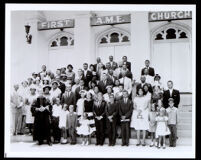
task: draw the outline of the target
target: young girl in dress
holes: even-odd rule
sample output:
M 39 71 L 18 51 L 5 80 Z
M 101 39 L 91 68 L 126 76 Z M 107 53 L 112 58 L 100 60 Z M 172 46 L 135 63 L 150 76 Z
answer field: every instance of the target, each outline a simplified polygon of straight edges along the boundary
M 157 119 L 155 119 L 157 123 L 156 128 L 156 133 L 155 131 L 156 137 L 157 138 L 159 138 L 159 141 L 158 148 L 162 147 L 161 146 L 161 141 L 163 138 L 163 149 L 165 149 L 166 148 L 165 143 L 165 136 L 170 134 L 170 133 L 169 129 L 167 125 L 168 118 L 169 117 L 165 116 L 165 109 L 161 108 L 159 114 L 156 118 Z
M 80 135 L 81 135 L 82 139 L 82 145 L 88 145 L 89 143 L 89 135 L 91 135 L 93 131 L 90 127 L 90 124 L 92 124 L 92 121 L 88 119 L 87 118 L 87 113 L 83 113 L 83 114 L 79 120 L 79 123 L 80 125 L 81 126 L 77 127 L 77 134 Z
M 59 118 L 59 127 L 61 130 L 61 144 L 66 144 L 67 142 L 67 131 L 66 127 L 67 115 L 69 112 L 67 109 L 67 105 L 65 103 L 60 113 Z
M 151 134 L 151 142 L 150 147 L 153 147 L 154 145 L 154 141 L 156 146 L 156 144 L 157 144 L 155 140 L 155 136 L 156 126 L 156 119 L 155 121 L 157 113 L 156 110 L 156 106 L 154 102 L 151 106 L 151 111 L 149 113 L 149 118 L 148 116 L 149 120 L 149 131 Z
M 76 113 L 77 113 L 79 119 L 83 114 L 84 110 L 84 104 L 86 92 L 85 90 L 82 90 L 78 93 L 82 96 L 80 97 L 82 98 L 78 99 L 77 104 L 77 109 Z

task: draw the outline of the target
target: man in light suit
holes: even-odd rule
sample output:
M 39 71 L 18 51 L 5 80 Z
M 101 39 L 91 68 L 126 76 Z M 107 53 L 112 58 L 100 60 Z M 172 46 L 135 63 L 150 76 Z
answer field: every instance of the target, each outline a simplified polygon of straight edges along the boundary
M 109 64 L 110 64 L 112 70 L 114 70 L 118 67 L 117 63 L 113 61 L 113 56 L 111 56 L 113 55 L 109 56 L 109 62 L 106 63 L 106 67 L 108 63 Z
M 168 90 L 164 91 L 163 96 L 163 103 L 165 108 L 168 108 L 169 104 L 168 105 L 169 101 L 168 103 L 169 98 L 173 98 L 174 102 L 174 105 L 177 109 L 180 102 L 180 94 L 178 90 L 174 89 L 173 88 L 173 82 L 170 80 L 167 82 Z
M 69 106 L 71 105 L 75 105 L 76 103 L 76 99 L 75 95 L 71 90 L 72 88 L 69 84 L 67 87 L 66 85 L 66 90 L 64 94 L 62 95 L 61 102 L 62 105 L 66 105 L 67 106 L 67 110 L 69 110 Z
M 154 68 L 150 67 L 149 64 L 150 66 L 150 62 L 151 61 L 147 60 L 145 62 L 145 69 L 144 67 L 141 71 L 141 75 L 144 75 L 144 70 L 147 69 L 148 69 L 148 74 L 153 77 L 154 75 L 155 77 L 155 73 Z
M 75 112 L 74 111 L 74 107 L 75 106 L 71 105 L 69 107 L 69 113 L 67 115 L 66 126 L 66 130 L 67 128 L 70 138 L 70 143 L 71 145 L 75 145 L 76 143 L 76 133 L 75 133 L 77 125 L 77 116 Z
M 132 83 L 130 78 L 126 77 L 126 72 L 122 72 L 122 77 L 123 78 L 119 79 L 121 85 L 122 83 L 124 85 L 124 89 L 127 90 L 129 95 L 131 94 L 132 88 Z

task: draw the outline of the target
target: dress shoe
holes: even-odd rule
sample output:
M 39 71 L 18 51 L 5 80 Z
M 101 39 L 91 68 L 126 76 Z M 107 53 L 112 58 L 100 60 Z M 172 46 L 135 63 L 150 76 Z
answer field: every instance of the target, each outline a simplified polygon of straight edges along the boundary
M 140 146 L 141 144 L 141 142 L 140 142 L 136 144 L 136 146 Z
M 146 146 L 146 143 L 142 143 L 142 146 Z
M 121 146 L 125 146 L 125 144 L 121 144 Z
M 129 146 L 129 144 L 126 144 L 126 146 Z

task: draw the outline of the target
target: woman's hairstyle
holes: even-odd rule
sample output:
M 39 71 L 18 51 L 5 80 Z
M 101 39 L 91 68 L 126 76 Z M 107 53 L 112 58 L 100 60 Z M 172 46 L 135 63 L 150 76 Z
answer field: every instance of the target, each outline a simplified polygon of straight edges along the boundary
M 69 67 L 73 69 L 73 67 L 70 63 L 67 67 L 68 69 Z
M 135 94 L 139 95 L 139 90 L 142 90 L 144 96 L 145 92 L 143 87 L 141 87 L 137 89 L 137 93 Z

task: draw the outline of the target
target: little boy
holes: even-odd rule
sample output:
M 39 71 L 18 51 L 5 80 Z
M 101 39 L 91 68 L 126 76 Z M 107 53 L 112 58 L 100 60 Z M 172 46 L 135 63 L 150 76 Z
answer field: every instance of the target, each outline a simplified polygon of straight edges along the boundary
M 172 147 L 176 147 L 177 131 L 177 126 L 176 128 L 178 121 L 178 110 L 175 106 L 174 108 L 174 100 L 173 98 L 169 98 L 169 106 L 166 110 L 168 118 L 168 126 L 170 130 L 171 134 L 169 136 L 169 146 Z
M 52 116 L 52 133 L 54 140 L 55 143 L 59 143 L 61 138 L 61 131 L 59 127 L 59 116 L 61 112 L 62 108 L 61 104 L 60 103 L 60 99 L 58 98 L 54 99 L 56 100 L 56 104 L 53 105 Z
M 68 129 L 68 131 L 70 138 L 70 143 L 71 145 L 75 145 L 76 143 L 76 134 L 77 120 L 77 116 L 75 112 L 74 111 L 74 107 L 75 106 L 71 105 L 69 107 L 69 113 L 67 115 L 66 129 Z

